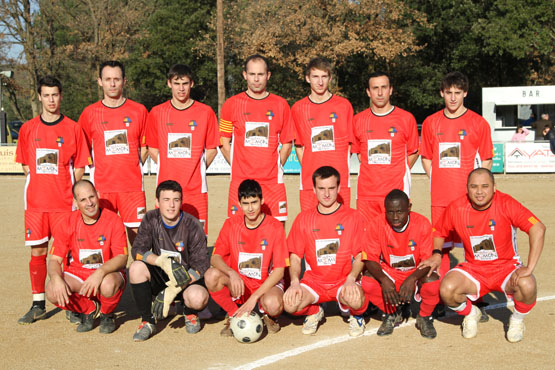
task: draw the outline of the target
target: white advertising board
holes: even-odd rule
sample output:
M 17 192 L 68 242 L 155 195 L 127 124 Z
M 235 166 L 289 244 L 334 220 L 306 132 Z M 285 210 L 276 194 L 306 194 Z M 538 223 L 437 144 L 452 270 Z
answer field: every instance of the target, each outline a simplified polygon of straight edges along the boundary
M 529 172 L 533 173 L 546 172 L 555 172 L 555 155 L 551 152 L 549 142 L 541 143 L 514 143 L 510 142 L 505 144 L 505 169 L 506 173 L 525 173 Z

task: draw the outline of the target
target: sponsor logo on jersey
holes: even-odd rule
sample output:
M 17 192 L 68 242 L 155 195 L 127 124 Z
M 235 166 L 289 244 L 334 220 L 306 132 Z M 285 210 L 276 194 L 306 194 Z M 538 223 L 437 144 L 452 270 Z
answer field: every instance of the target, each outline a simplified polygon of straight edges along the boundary
M 335 112 L 331 112 L 333 113 L 330 113 L 329 118 L 331 119 L 332 123 L 335 123 L 338 118 L 338 116 Z
M 168 126 L 172 126 L 175 125 L 171 122 L 167 122 L 166 125 Z
M 416 246 L 417 246 L 417 244 L 414 240 L 410 239 L 412 240 L 409 240 L 408 245 L 411 250 L 414 251 Z
M 56 140 L 56 142 L 58 145 L 58 147 L 61 147 L 64 142 L 63 138 L 64 137 L 58 136 Z
M 41 141 L 41 138 L 35 138 L 34 141 Z
M 387 247 L 390 248 L 394 249 L 395 247 L 391 245 L 387 244 Z
M 387 165 L 391 163 L 391 139 L 387 140 L 368 140 L 368 164 L 378 164 Z
M 125 116 L 123 120 L 123 123 L 125 123 L 126 127 L 129 127 L 130 123 L 132 123 L 132 121 L 130 117 L 126 116 Z
M 78 238 L 77 241 L 79 242 L 83 242 L 86 240 L 83 238 Z
M 245 245 L 246 243 L 242 241 L 238 241 L 237 244 L 240 245 Z
M 280 201 L 278 204 L 279 209 L 279 213 L 286 213 L 287 209 L 287 202 L 285 201 Z
M 90 269 L 96 269 L 100 267 L 103 263 L 103 254 L 101 249 L 79 249 L 79 261 L 82 265 L 82 267 Z
M 137 207 L 137 219 L 143 219 L 145 214 L 146 214 L 146 208 L 144 207 Z
M 97 239 L 97 241 L 98 241 L 100 245 L 104 245 L 104 243 L 106 240 L 106 239 L 104 235 L 100 235 Z
M 476 260 L 483 261 L 488 261 L 497 260 L 498 256 L 494 242 L 493 235 L 489 234 L 489 235 L 474 236 L 470 236 L 470 240 L 472 247 L 472 251 Z
M 319 229 L 312 229 L 312 232 L 318 232 L 321 230 Z
M 341 224 L 337 224 L 335 229 L 338 235 L 341 235 L 344 229 L 343 225 Z
M 57 149 L 46 149 L 36 148 L 36 174 L 47 174 L 58 175 L 58 159 L 59 157 Z
M 106 125 L 110 122 L 106 121 L 101 121 L 100 124 L 105 125 Z
M 175 243 L 176 247 L 176 249 L 180 252 L 182 252 L 184 249 L 184 243 L 181 241 Z
M 194 131 L 197 126 L 197 124 L 195 120 L 191 120 L 188 124 L 191 130 Z
M 273 111 L 269 110 L 266 113 L 266 117 L 267 115 L 268 120 L 273 120 L 271 119 L 275 116 L 274 115 Z
M 311 134 L 312 150 L 313 152 L 326 151 L 331 151 L 335 150 L 334 133 L 334 126 L 318 126 L 311 128 Z
M 270 128 L 268 122 L 245 122 L 245 132 L 244 147 L 268 147 L 269 141 L 269 132 Z
M 246 115 L 247 115 L 247 116 L 251 114 L 250 112 L 244 112 L 241 114 Z
M 459 142 L 439 142 L 439 168 L 460 168 L 461 147 Z
M 262 267 L 263 257 L 262 253 L 249 253 L 239 252 L 238 261 L 238 272 L 242 275 L 251 278 L 259 280 L 261 279 L 262 271 Z
M 496 223 L 494 219 L 490 219 L 488 225 L 493 232 L 495 229 Z
M 336 264 L 336 258 L 337 254 L 340 244 L 340 239 L 336 238 L 334 239 L 319 239 L 315 240 L 316 253 L 317 261 L 318 266 L 328 266 Z
M 397 129 L 393 126 L 388 129 L 388 133 L 389 133 L 391 137 L 394 137 L 397 132 Z
M 168 158 L 191 158 L 192 137 L 192 133 L 168 133 Z
M 458 134 L 460 138 L 460 140 L 464 140 L 464 137 L 468 135 L 467 134 L 466 130 L 462 129 L 460 129 L 458 133 Z
M 474 228 L 474 225 L 466 225 L 466 228 Z
M 265 250 L 268 245 L 268 244 L 266 239 L 263 239 L 260 243 L 260 245 L 263 251 Z
M 105 142 L 105 151 L 106 155 L 110 155 L 129 154 L 129 147 L 127 134 L 127 130 L 123 129 L 121 130 L 112 130 L 104 132 Z
M 416 266 L 415 260 L 413 255 L 411 253 L 410 255 L 402 256 L 390 255 L 390 263 L 391 267 L 401 271 L 406 271 L 414 269 Z

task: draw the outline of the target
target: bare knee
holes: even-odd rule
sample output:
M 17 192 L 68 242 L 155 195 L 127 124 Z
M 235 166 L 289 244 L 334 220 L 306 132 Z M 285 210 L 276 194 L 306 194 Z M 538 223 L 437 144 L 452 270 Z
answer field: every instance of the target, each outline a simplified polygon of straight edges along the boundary
M 186 289 L 183 293 L 183 297 L 185 306 L 195 310 L 201 310 L 207 306 L 209 297 L 208 291 L 204 288 L 198 285 L 192 285 Z
M 137 284 L 145 282 L 150 280 L 150 274 L 148 268 L 144 262 L 140 261 L 133 261 L 129 267 L 129 279 L 131 284 Z
M 212 267 L 205 272 L 204 277 L 205 283 L 208 290 L 213 292 L 221 289 L 223 284 L 222 281 L 224 277 L 224 275 L 219 269 Z
M 441 283 L 440 286 L 440 296 L 442 300 L 447 301 L 452 301 L 455 295 L 455 292 L 457 288 L 457 282 L 453 279 L 444 278 Z
M 525 277 L 520 277 L 517 284 L 517 288 L 515 294 L 515 299 L 527 303 L 535 300 L 537 292 L 536 287 L 536 282 L 534 276 L 529 276 Z
M 123 288 L 123 279 L 119 272 L 117 273 L 111 273 L 105 276 L 100 286 L 100 294 L 105 297 L 109 298 L 113 296 L 117 293 L 119 289 Z
M 260 302 L 261 305 L 265 311 L 269 316 L 278 316 L 282 313 L 284 309 L 284 305 L 282 297 L 283 293 L 279 294 L 268 294 L 271 292 L 268 292 L 261 297 Z

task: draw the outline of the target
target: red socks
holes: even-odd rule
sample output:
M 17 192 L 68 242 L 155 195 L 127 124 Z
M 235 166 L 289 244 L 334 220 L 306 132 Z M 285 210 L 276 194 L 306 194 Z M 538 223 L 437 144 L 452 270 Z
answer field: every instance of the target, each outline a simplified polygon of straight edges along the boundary
M 238 308 L 237 304 L 234 303 L 231 297 L 231 293 L 225 285 L 223 288 L 218 291 L 214 292 L 210 292 L 212 299 L 224 310 L 225 310 L 229 317 L 233 316 Z
M 420 291 L 420 295 L 422 299 L 420 306 L 420 316 L 425 317 L 432 315 L 433 311 L 435 307 L 440 301 L 439 290 L 441 280 L 436 281 L 422 284 Z
M 101 294 L 99 294 L 100 301 L 101 307 L 101 313 L 106 314 L 112 313 L 116 308 L 120 300 L 123 293 L 123 289 L 119 289 L 112 297 L 105 297 Z
M 47 274 L 47 268 L 46 263 L 47 255 L 37 256 L 31 255 L 31 259 L 29 263 L 29 268 L 31 284 L 32 292 L 34 294 L 40 294 L 45 292 L 45 281 Z

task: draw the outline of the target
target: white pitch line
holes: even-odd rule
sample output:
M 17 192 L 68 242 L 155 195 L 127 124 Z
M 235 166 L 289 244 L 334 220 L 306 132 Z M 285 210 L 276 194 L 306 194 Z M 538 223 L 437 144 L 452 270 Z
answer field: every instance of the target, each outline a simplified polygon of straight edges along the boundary
M 260 359 L 235 368 L 238 370 L 249 370 L 272 364 L 289 357 L 293 357 L 313 350 L 348 341 L 357 338 L 346 335 L 338 337 L 322 340 L 312 344 L 300 347 L 273 355 L 268 356 Z M 487 306 L 486 309 L 488 311 L 500 308 L 514 305 L 513 302 L 503 302 L 496 304 Z M 400 328 L 413 325 L 416 320 L 414 319 L 410 319 L 397 327 Z M 555 295 L 543 297 L 539 298 L 538 297 L 537 302 L 543 301 L 554 300 L 555 299 Z M 376 334 L 378 328 L 365 331 L 364 336 L 370 336 Z

